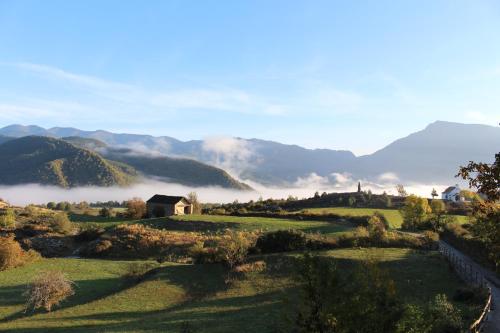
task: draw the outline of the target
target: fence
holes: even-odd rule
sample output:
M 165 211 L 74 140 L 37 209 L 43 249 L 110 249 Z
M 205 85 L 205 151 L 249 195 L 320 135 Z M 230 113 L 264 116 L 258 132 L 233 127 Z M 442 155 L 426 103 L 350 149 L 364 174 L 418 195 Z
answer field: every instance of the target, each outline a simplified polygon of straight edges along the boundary
M 491 289 L 488 281 L 480 270 L 476 269 L 476 266 L 467 261 L 451 247 L 440 241 L 439 246 L 439 250 L 449 261 L 459 276 L 467 283 L 474 286 L 484 288 L 488 290 L 488 295 L 486 304 L 479 318 L 470 326 L 469 331 L 471 333 L 480 333 L 484 327 L 485 323 L 488 319 L 492 304 L 492 298 Z

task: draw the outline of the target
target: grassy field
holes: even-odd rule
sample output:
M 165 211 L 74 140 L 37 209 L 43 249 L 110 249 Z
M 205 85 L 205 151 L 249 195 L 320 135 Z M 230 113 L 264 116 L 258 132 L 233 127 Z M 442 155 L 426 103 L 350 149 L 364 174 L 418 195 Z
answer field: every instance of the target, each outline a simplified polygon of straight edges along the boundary
M 257 230 L 270 231 L 288 229 L 297 229 L 309 233 L 336 234 L 349 231 L 355 227 L 352 224 L 345 222 L 304 221 L 300 220 L 275 218 L 253 217 L 224 216 L 212 215 L 192 215 L 176 216 L 169 218 L 160 218 L 137 220 L 129 220 L 121 218 L 108 218 L 88 216 L 72 215 L 70 217 L 72 221 L 76 222 L 81 226 L 92 225 L 96 225 L 107 228 L 122 224 L 142 224 L 157 228 L 175 231 L 198 231 L 198 232 L 223 230 L 227 228 L 240 230 L 251 231 Z
M 252 273 L 227 285 L 225 281 L 225 269 L 218 264 L 210 265 L 168 264 L 160 266 L 158 273 L 137 284 L 133 284 L 122 278 L 131 262 L 81 259 L 46 259 L 28 266 L 0 272 L 0 331 L 21 332 L 149 332 L 157 331 L 180 332 L 181 323 L 189 322 L 194 332 L 272 332 L 277 323 L 282 322 L 284 315 L 294 304 L 286 301 L 293 299 L 296 289 L 290 279 L 290 267 L 282 264 L 292 255 L 271 255 L 263 258 L 269 269 L 260 273 Z M 407 249 L 340 249 L 321 253 L 336 258 L 343 269 L 349 269 L 356 260 L 374 258 L 380 260 L 382 267 L 389 270 L 399 291 L 406 301 L 421 304 L 426 303 L 438 293 L 445 293 L 450 297 L 461 284 L 448 268 L 443 259 L 434 253 L 419 254 Z M 25 285 L 40 269 L 63 269 L 76 283 L 76 294 L 59 308 L 51 313 L 23 313 L 23 298 L 21 294 Z M 465 315 L 470 316 L 472 309 L 462 306 Z
M 301 210 L 301 212 L 307 211 L 308 213 L 317 214 L 336 214 L 344 216 L 369 216 L 376 212 L 379 212 L 384 215 L 387 220 L 392 228 L 400 228 L 403 221 L 402 217 L 399 211 L 394 209 L 385 209 L 363 208 L 337 207 L 330 207 L 328 208 L 310 208 Z M 454 215 L 459 223 L 463 224 L 468 222 L 468 217 L 464 216 Z

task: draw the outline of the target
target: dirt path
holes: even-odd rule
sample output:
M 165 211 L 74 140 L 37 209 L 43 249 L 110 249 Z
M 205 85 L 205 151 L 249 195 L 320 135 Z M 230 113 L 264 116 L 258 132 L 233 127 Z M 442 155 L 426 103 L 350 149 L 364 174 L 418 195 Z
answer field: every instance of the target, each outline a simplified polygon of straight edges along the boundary
M 439 242 L 440 251 L 449 257 L 451 261 L 456 263 L 457 273 L 470 282 L 476 284 L 484 283 L 491 288 L 492 296 L 492 309 L 489 314 L 488 319 L 484 328 L 483 332 L 488 333 L 500 333 L 500 281 L 493 272 L 481 266 L 464 254 L 444 241 Z

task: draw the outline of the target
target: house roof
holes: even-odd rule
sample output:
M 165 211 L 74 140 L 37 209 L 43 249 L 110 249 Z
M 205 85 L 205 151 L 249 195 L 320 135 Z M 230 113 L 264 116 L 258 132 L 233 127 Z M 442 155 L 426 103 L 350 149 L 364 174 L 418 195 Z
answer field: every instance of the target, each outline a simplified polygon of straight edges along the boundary
M 186 202 L 191 203 L 185 197 L 181 196 L 172 196 L 162 195 L 156 194 L 147 201 L 148 203 L 152 203 L 171 204 L 175 204 L 181 201 L 181 200 L 185 200 Z
M 446 188 L 444 192 L 441 193 L 445 194 L 450 193 L 452 191 L 458 188 L 457 186 L 451 186 L 447 188 Z

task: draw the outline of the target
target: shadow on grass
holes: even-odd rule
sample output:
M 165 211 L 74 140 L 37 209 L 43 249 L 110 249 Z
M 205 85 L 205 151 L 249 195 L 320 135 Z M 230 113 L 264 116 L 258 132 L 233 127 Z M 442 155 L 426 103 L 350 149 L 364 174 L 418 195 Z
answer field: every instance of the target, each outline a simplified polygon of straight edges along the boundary
M 126 289 L 136 284 L 121 277 L 115 278 L 75 281 L 75 295 L 70 297 L 55 308 L 53 312 L 83 304 L 107 297 L 115 293 Z M 17 285 L 8 287 L 0 288 L 0 306 L 17 305 L 21 305 L 25 304 L 26 297 L 22 296 L 27 287 L 24 285 Z M 24 309 L 0 319 L 0 323 L 6 322 L 44 312 L 43 310 L 29 311 L 25 312 Z
M 180 221 L 172 219 L 166 218 L 154 218 L 152 219 L 145 219 L 137 222 L 140 224 L 151 227 L 164 230 L 176 231 L 199 232 L 217 232 L 222 231 L 229 228 L 232 229 L 239 229 L 240 223 L 213 222 L 199 221 Z
M 63 318 L 72 321 L 84 321 L 88 324 L 59 327 L 49 327 L 43 324 L 44 318 L 37 319 L 40 323 L 40 327 L 34 328 L 11 328 L 8 332 L 26 332 L 30 333 L 53 332 L 68 332 L 72 333 L 81 332 L 101 332 L 105 331 L 120 332 L 180 332 L 182 323 L 188 322 L 192 332 L 273 332 L 281 320 L 283 295 L 292 291 L 284 289 L 281 293 L 274 292 L 248 296 L 236 296 L 213 300 L 200 300 L 183 303 L 167 309 L 152 311 L 111 312 Z

